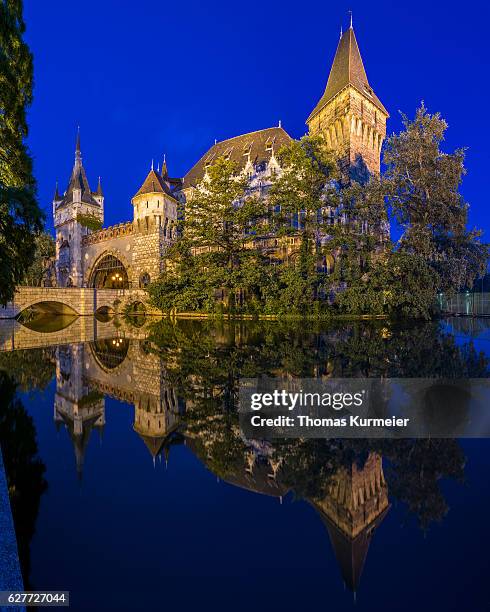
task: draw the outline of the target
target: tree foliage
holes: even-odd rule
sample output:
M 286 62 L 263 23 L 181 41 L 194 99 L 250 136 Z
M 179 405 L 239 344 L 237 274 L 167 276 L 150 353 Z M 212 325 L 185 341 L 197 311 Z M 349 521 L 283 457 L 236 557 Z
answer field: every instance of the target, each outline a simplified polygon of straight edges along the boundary
M 102 222 L 97 216 L 92 214 L 88 214 L 78 213 L 76 219 L 79 224 L 95 232 L 102 228 Z
M 23 20 L 23 3 L 19 0 L 10 0 L 0 3 L 0 303 L 5 303 L 12 298 L 15 287 L 22 279 L 33 258 L 35 247 L 34 234 L 42 229 L 43 215 L 36 202 L 36 187 L 32 172 L 32 161 L 24 141 L 27 135 L 26 107 L 31 103 L 32 97 L 33 69 L 32 56 L 23 38 L 25 27 Z
M 40 232 L 35 235 L 35 249 L 33 262 L 27 270 L 21 283 L 19 284 L 30 286 L 41 286 L 46 277 L 47 269 L 51 259 L 55 256 L 56 249 L 54 240 L 51 235 L 45 232 Z
M 386 170 L 383 176 L 383 184 L 387 194 L 387 200 L 395 219 L 404 230 L 397 247 L 401 252 L 418 255 L 426 261 L 437 275 L 437 288 L 443 291 L 457 291 L 467 286 L 471 287 L 475 279 L 486 271 L 488 256 L 488 247 L 479 241 L 481 231 L 467 229 L 469 206 L 459 190 L 465 173 L 465 149 L 458 149 L 449 155 L 440 149 L 448 126 L 438 113 L 430 115 L 423 104 L 417 110 L 413 121 L 403 115 L 404 131 L 387 139 L 384 155 Z

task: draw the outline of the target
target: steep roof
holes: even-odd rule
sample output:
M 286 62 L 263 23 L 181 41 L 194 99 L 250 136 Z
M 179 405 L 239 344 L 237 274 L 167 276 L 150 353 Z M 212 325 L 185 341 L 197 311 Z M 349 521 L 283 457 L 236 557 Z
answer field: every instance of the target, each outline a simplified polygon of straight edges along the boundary
M 389 508 L 384 509 L 382 513 L 368 526 L 354 538 L 351 538 L 340 529 L 323 511 L 320 507 L 314 504 L 322 519 L 327 529 L 337 562 L 339 566 L 344 582 L 348 589 L 353 592 L 357 591 L 372 537 L 376 529 L 382 521 L 387 513 Z
M 353 28 L 351 26 L 340 38 L 324 94 L 308 118 L 307 123 L 333 98 L 349 85 L 353 86 L 357 90 L 373 102 L 380 110 L 388 115 L 387 111 L 369 84 Z
M 252 163 L 256 164 L 270 159 L 273 149 L 275 153 L 292 139 L 282 127 L 273 127 L 234 137 L 214 144 L 200 159 L 183 178 L 183 188 L 195 186 L 201 181 L 205 174 L 206 166 L 213 163 L 219 156 L 225 156 L 236 162 L 240 170 L 244 168 L 249 158 Z
M 164 193 L 169 196 L 174 197 L 171 192 L 170 187 L 161 175 L 157 172 L 152 167 L 146 178 L 138 191 L 134 197 L 146 194 L 153 193 Z
M 83 166 L 80 145 L 80 134 L 78 131 L 76 143 L 75 161 L 66 192 L 64 194 L 59 207 L 65 206 L 73 201 L 73 193 L 74 189 L 81 189 L 81 201 L 95 206 L 99 206 L 99 203 L 95 199 L 89 185 L 85 170 Z

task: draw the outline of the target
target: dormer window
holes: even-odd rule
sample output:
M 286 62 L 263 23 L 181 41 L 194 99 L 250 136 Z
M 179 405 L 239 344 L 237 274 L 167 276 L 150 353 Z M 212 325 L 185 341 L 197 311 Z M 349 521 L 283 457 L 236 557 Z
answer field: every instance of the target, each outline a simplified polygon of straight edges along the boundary
M 205 161 L 204 163 L 204 167 L 205 169 L 209 168 L 212 164 L 214 160 L 215 156 L 215 154 L 211 154 Z
M 243 155 L 248 157 L 249 155 L 250 157 L 251 153 L 253 141 L 249 143 L 248 143 L 244 146 L 243 153 Z
M 268 137 L 265 143 L 265 150 L 269 152 L 272 152 L 274 147 L 274 143 L 275 143 L 276 138 L 275 136 L 273 137 Z

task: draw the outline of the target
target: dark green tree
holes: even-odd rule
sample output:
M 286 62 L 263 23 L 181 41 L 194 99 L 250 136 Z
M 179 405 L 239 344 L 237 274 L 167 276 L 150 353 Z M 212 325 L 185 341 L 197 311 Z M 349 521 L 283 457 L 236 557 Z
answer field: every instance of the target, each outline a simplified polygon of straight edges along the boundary
M 55 255 L 56 250 L 55 246 L 55 242 L 51 235 L 46 232 L 40 232 L 35 235 L 35 249 L 33 262 L 27 270 L 21 283 L 19 284 L 30 286 L 41 286 L 46 277 L 50 261 Z
M 22 572 L 25 586 L 29 588 L 30 556 L 30 544 L 35 531 L 35 526 L 41 497 L 48 486 L 44 476 L 45 472 L 45 467 L 39 456 L 34 423 L 32 418 L 28 414 L 16 393 L 16 383 L 4 372 L 0 370 L 0 441 L 7 479 L 14 523 L 18 545 Z
M 389 205 L 396 220 L 402 227 L 403 233 L 396 247 L 401 252 L 420 255 L 437 274 L 436 286 L 443 291 L 456 291 L 466 286 L 471 287 L 475 279 L 485 272 L 488 258 L 488 247 L 479 241 L 481 231 L 467 229 L 469 206 L 459 191 L 465 171 L 465 149 L 458 149 L 450 154 L 442 152 L 441 148 L 447 125 L 438 113 L 430 115 L 422 103 L 412 121 L 403 115 L 404 131 L 387 139 L 384 154 L 385 172 L 383 176 L 383 183 Z
M 246 292 L 252 297 L 261 288 L 260 271 L 264 269 L 264 259 L 260 252 L 253 248 L 253 242 L 266 228 L 267 210 L 262 201 L 247 192 L 248 182 L 246 177 L 239 173 L 235 163 L 222 157 L 207 169 L 206 176 L 186 203 L 181 228 L 182 239 L 167 253 L 167 269 L 158 281 L 149 288 L 154 304 L 166 311 L 173 309 L 214 311 L 221 290 L 227 310 L 234 311 L 237 292 Z
M 33 68 L 32 56 L 23 38 L 25 27 L 23 19 L 23 2 L 19 0 L 0 1 L 0 303 L 5 303 L 12 298 L 15 286 L 21 282 L 27 269 L 31 265 L 35 249 L 34 233 L 42 229 L 43 215 L 36 201 L 36 186 L 32 171 L 32 161 L 25 144 L 27 134 L 26 107 L 32 102 Z
M 280 235 L 301 233 L 301 246 L 293 264 L 286 270 L 284 265 L 278 274 L 279 286 L 274 292 L 277 297 L 272 303 L 274 309 L 280 308 L 280 304 L 291 312 L 308 312 L 321 291 L 325 278 L 317 269 L 319 260 L 322 256 L 321 239 L 339 204 L 339 193 L 336 187 L 339 176 L 333 153 L 328 149 L 322 135 L 305 136 L 298 141 L 294 140 L 279 150 L 278 156 L 282 171 L 274 176 L 268 196 L 270 215 L 270 230 Z

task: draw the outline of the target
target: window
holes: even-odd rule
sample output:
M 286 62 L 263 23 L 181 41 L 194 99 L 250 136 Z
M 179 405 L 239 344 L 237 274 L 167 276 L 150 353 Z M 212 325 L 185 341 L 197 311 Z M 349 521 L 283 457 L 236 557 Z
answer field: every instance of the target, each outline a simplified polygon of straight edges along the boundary
M 265 144 L 265 150 L 270 152 L 273 151 L 274 145 L 276 138 L 277 137 L 270 138 L 272 137 L 268 137 Z
M 251 142 L 246 144 L 243 149 L 243 155 L 248 157 L 249 155 L 250 157 L 251 153 L 253 141 Z

